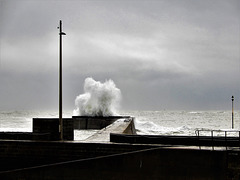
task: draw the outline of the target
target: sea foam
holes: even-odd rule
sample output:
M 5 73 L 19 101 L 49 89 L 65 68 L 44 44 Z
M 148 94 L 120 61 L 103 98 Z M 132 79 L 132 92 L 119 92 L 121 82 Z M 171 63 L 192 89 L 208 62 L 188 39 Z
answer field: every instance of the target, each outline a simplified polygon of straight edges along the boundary
M 189 135 L 193 130 L 192 128 L 188 126 L 172 127 L 166 127 L 158 125 L 153 122 L 149 121 L 145 121 L 135 120 L 135 127 L 137 131 L 137 134 L 146 135 L 181 135 Z

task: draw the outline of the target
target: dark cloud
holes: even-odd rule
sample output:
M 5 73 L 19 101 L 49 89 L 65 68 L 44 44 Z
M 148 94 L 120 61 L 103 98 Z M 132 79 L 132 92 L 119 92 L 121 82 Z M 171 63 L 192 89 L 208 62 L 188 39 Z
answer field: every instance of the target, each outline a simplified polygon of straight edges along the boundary
M 0 0 L 0 75 L 1 87 L 0 96 L 1 100 L 0 109 L 9 108 L 57 108 L 58 68 L 58 31 L 57 27 L 60 19 L 63 19 L 63 29 L 67 34 L 63 39 L 64 108 L 74 109 L 74 98 L 82 92 L 84 79 L 90 76 L 97 80 L 104 81 L 111 78 L 121 90 L 123 95 L 123 109 L 146 109 L 150 110 L 169 109 L 229 109 L 229 97 L 233 95 L 237 96 L 240 86 L 238 79 L 240 71 L 239 56 L 240 37 L 239 30 L 240 18 L 239 0 L 216 0 L 210 1 L 206 0 L 200 1 L 187 0 L 159 1 L 49 1 L 27 0 L 19 1 L 9 0 Z

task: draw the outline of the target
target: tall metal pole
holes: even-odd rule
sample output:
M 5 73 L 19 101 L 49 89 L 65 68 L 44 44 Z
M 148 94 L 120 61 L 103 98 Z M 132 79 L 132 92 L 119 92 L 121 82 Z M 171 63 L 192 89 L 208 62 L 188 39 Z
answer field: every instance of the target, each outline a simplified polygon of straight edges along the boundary
M 233 104 L 234 100 L 234 96 L 232 96 L 231 100 L 232 98 L 232 129 L 234 129 L 234 102 Z
M 59 30 L 59 39 L 60 37 L 59 42 L 60 40 L 59 47 L 59 125 L 60 139 L 63 140 L 63 128 L 62 111 L 62 35 L 67 35 L 63 32 L 62 31 L 62 22 L 60 19 Z

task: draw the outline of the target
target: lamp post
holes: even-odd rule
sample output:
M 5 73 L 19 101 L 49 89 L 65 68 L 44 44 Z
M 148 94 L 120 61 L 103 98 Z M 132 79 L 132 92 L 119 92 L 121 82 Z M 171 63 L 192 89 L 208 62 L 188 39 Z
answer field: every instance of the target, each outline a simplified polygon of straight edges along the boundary
M 63 140 L 63 128 L 62 111 L 62 35 L 67 35 L 63 32 L 62 31 L 62 22 L 60 19 L 60 23 L 58 29 L 59 27 L 59 128 L 60 136 L 60 140 Z
M 232 101 L 232 129 L 234 129 L 234 97 L 233 95 L 231 99 Z

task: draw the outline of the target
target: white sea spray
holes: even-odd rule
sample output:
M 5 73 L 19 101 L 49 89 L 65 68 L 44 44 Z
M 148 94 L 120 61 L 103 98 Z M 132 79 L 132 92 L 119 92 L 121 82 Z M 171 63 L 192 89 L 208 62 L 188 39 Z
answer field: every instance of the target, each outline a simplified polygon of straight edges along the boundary
M 96 81 L 92 78 L 89 78 L 91 77 L 85 79 L 84 88 L 84 94 L 81 94 L 75 98 L 75 105 L 76 107 L 73 112 L 74 117 L 75 116 L 110 116 L 117 115 L 117 110 L 120 105 L 121 95 L 121 90 L 117 88 L 115 84 L 111 79 L 107 80 L 103 83 Z

